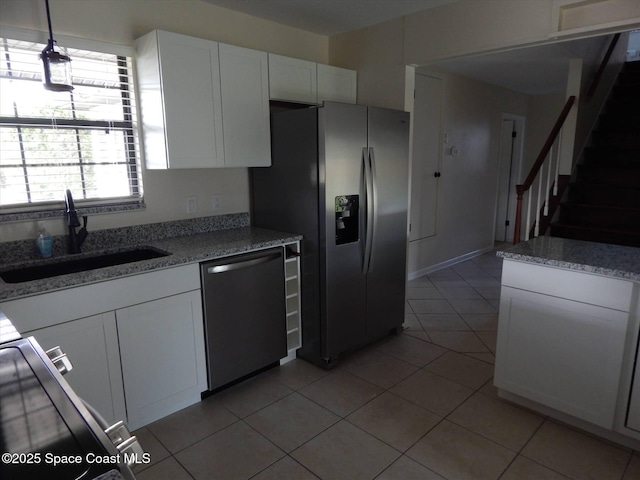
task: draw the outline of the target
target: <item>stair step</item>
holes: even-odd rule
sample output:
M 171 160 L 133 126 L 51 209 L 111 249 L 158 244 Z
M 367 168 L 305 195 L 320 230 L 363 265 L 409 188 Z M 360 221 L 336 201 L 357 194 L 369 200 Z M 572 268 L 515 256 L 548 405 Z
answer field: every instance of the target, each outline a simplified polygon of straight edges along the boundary
M 640 137 L 640 110 L 637 111 L 635 111 L 624 113 L 605 113 L 600 116 L 598 126 L 598 131 L 609 132 L 615 132 L 634 133 Z
M 564 224 L 589 227 L 601 229 L 630 231 L 640 234 L 640 209 L 633 208 L 569 203 L 562 203 L 560 206 L 560 222 Z
M 640 210 L 640 186 L 634 187 L 626 187 L 594 184 L 581 182 L 570 184 L 568 200 L 571 203 L 594 205 L 627 207 Z
M 640 149 L 622 148 L 618 148 L 607 146 L 593 146 L 585 149 L 585 164 L 604 164 L 608 166 L 633 167 L 636 166 L 640 167 Z
M 640 233 L 630 232 L 622 230 L 606 230 L 587 227 L 568 225 L 557 223 L 551 225 L 550 232 L 552 236 L 566 238 L 612 244 L 636 247 L 640 247 Z
M 640 148 L 640 135 L 636 132 L 608 132 L 597 131 L 592 134 L 595 145 L 610 146 L 621 148 Z
M 634 187 L 640 184 L 640 168 L 624 167 L 599 163 L 597 164 L 588 164 L 578 165 L 577 170 L 577 181 L 595 184 L 609 184 L 613 186 L 625 186 Z

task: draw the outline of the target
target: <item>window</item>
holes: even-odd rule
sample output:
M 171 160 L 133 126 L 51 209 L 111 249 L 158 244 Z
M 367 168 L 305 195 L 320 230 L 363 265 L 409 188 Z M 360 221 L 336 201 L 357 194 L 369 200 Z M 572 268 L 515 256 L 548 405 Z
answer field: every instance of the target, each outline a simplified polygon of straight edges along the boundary
M 34 210 L 59 210 L 66 189 L 70 189 L 75 199 L 84 206 L 124 203 L 140 203 L 142 199 L 142 187 L 135 135 L 135 103 L 132 76 L 132 61 L 130 56 L 66 48 L 71 58 L 73 92 L 51 92 L 44 89 L 41 82 L 41 66 L 39 55 L 46 44 L 0 37 L 0 213 L 19 212 Z

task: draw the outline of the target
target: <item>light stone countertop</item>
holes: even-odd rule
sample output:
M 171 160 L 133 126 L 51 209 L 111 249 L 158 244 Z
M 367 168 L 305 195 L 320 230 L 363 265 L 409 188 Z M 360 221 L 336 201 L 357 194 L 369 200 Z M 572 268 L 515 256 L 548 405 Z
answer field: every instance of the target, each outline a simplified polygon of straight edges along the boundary
M 141 246 L 156 248 L 170 253 L 170 255 L 153 259 L 140 261 L 20 283 L 7 283 L 0 279 L 0 301 L 4 301 L 37 294 L 104 281 L 121 277 L 145 273 L 155 270 L 169 268 L 248 252 L 302 240 L 301 235 L 247 226 L 241 226 L 200 233 L 191 233 L 165 238 L 136 242 L 111 244 L 111 248 L 104 244 L 102 249 L 95 249 L 83 254 L 72 255 L 74 259 L 83 256 L 92 256 L 98 253 L 111 253 Z M 16 263 L 0 263 L 1 271 L 49 262 L 54 263 L 68 259 L 70 255 L 62 255 L 48 261 L 30 259 Z
M 506 259 L 579 271 L 640 282 L 640 248 L 614 245 L 553 237 L 539 237 L 498 251 L 497 255 Z

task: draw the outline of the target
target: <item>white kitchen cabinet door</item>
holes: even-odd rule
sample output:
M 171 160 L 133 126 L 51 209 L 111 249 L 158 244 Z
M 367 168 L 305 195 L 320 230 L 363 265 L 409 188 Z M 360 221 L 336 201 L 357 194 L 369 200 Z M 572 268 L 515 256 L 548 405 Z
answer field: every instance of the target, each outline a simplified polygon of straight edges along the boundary
M 508 287 L 502 287 L 495 373 L 495 385 L 499 388 L 608 429 L 612 429 L 621 373 L 628 319 L 628 313 L 556 297 Z
M 317 64 L 317 79 L 318 101 L 320 104 L 325 101 L 331 101 L 355 104 L 357 99 L 357 72 L 352 70 L 342 68 L 323 64 Z
M 223 131 L 218 48 L 218 43 L 207 40 L 156 30 L 136 40 L 136 62 L 140 98 L 146 166 L 152 169 L 221 167 L 224 163 Z
M 130 429 L 136 429 L 199 401 L 201 392 L 207 389 L 202 310 L 200 289 L 118 310 L 116 314 L 128 421 Z
M 280 100 L 313 104 L 317 103 L 317 70 L 315 61 L 314 62 L 268 53 L 269 71 L 269 95 L 272 100 Z
M 65 375 L 65 379 L 79 396 L 91 405 L 111 424 L 126 418 L 126 414 L 114 311 L 76 320 L 24 333 L 25 336 L 34 336 L 45 351 L 59 345 L 73 365 L 73 369 Z
M 271 166 L 269 103 L 268 62 L 267 53 L 231 45 L 219 44 L 224 140 L 225 167 L 254 167 Z

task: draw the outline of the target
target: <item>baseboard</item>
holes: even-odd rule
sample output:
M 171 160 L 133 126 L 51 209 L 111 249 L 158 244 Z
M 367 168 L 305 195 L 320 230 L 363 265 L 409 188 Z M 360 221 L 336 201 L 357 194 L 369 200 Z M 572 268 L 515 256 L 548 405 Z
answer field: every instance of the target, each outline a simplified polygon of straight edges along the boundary
M 424 268 L 414 272 L 410 272 L 408 275 L 408 280 L 412 280 L 425 275 L 454 265 L 471 259 L 492 251 L 494 250 L 494 246 L 474 251 L 468 253 Z

